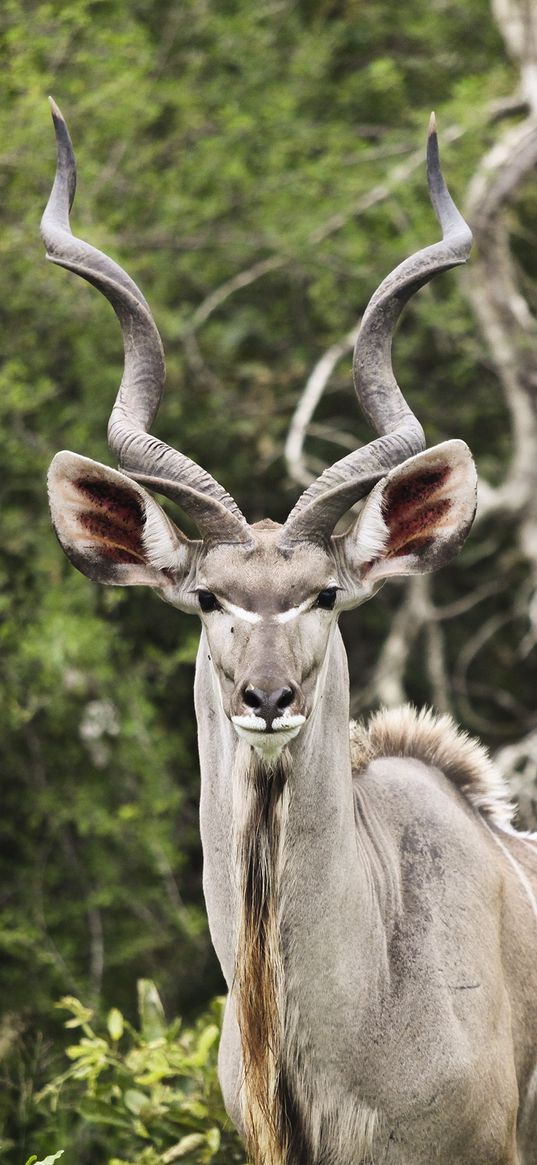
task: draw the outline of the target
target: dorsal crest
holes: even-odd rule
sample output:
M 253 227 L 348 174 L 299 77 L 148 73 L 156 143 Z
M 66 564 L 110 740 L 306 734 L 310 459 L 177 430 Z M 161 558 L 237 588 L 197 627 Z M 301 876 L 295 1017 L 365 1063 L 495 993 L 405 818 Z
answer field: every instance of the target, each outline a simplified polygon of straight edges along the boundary
M 375 713 L 365 726 L 351 721 L 350 731 L 352 764 L 355 775 L 359 776 L 371 762 L 382 757 L 405 757 L 419 760 L 441 771 L 465 796 L 478 811 L 496 825 L 505 828 L 511 827 L 514 810 L 506 784 L 483 745 L 458 727 L 448 714 L 437 715 L 430 709 L 418 710 L 409 704 L 399 707 L 382 709 Z

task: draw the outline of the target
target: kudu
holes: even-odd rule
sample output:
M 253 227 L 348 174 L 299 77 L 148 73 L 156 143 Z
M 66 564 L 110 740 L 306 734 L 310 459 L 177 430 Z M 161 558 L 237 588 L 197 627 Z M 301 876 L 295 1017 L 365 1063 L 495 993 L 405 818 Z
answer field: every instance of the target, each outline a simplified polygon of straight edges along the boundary
M 405 261 L 380 284 L 365 313 L 353 361 L 358 400 L 379 437 L 331 466 L 305 490 L 282 527 L 271 520 L 249 525 L 231 497 L 204 469 L 148 433 L 160 401 L 164 372 L 161 342 L 146 301 L 133 281 L 116 263 L 70 233 L 69 212 L 75 189 L 75 163 L 65 122 L 54 106 L 59 165 L 41 227 L 49 258 L 87 279 L 109 299 L 122 325 L 125 371 L 109 423 L 109 440 L 119 471 L 66 451 L 55 456 L 49 477 L 52 517 L 61 544 L 74 565 L 99 583 L 149 585 L 171 604 L 200 616 L 203 625 L 194 686 L 201 765 L 201 828 L 204 856 L 204 887 L 211 935 L 229 990 L 220 1055 L 220 1077 L 226 1105 L 256 1165 L 504 1165 L 537 1163 L 537 853 L 530 837 L 514 833 L 506 792 L 484 751 L 444 718 L 405 709 L 377 713 L 368 729 L 349 728 L 349 683 L 337 615 L 368 600 L 390 576 L 435 570 L 457 553 L 473 520 L 476 486 L 472 459 L 464 442 L 451 440 L 425 452 L 423 432 L 396 385 L 391 365 L 391 335 L 405 301 L 435 274 L 467 260 L 472 235 L 447 191 L 440 169 L 434 122 L 429 135 L 428 166 L 431 197 L 444 237 Z M 202 538 L 190 541 L 168 518 L 148 489 L 176 502 L 195 522 Z M 333 533 L 339 519 L 363 498 L 362 510 L 345 533 Z

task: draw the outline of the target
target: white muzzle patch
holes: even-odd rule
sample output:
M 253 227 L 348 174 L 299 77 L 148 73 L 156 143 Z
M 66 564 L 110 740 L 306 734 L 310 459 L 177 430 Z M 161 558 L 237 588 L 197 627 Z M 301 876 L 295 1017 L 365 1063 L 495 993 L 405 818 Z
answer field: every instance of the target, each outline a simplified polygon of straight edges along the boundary
M 299 732 L 306 719 L 304 715 L 283 715 L 273 720 L 271 731 L 267 731 L 266 721 L 262 718 L 254 715 L 232 716 L 232 722 L 239 737 L 251 745 L 263 760 L 274 761 L 282 750 Z

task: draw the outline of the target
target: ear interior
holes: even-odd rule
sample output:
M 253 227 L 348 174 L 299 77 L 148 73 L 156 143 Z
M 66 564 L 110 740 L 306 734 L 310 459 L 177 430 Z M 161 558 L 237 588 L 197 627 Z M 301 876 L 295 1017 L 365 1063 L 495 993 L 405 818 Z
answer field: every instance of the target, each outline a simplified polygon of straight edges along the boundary
M 63 549 L 75 566 L 95 581 L 119 585 L 145 584 L 161 588 L 168 585 L 185 571 L 188 542 L 146 490 L 117 471 L 86 458 L 64 451 L 55 457 L 50 467 L 48 481 L 52 521 Z
M 82 536 L 87 535 L 98 553 L 112 564 L 136 564 L 145 561 L 143 534 L 145 523 L 145 513 L 142 499 L 120 485 L 79 476 L 78 480 L 69 482 L 73 509 L 76 505 L 76 521 L 80 524 Z
M 394 575 L 404 575 L 434 571 L 447 563 L 462 548 L 475 514 L 477 481 L 475 467 L 468 447 L 461 441 L 449 441 L 417 455 L 390 472 L 373 490 L 353 531 L 349 534 L 351 557 L 362 578 L 372 583 Z

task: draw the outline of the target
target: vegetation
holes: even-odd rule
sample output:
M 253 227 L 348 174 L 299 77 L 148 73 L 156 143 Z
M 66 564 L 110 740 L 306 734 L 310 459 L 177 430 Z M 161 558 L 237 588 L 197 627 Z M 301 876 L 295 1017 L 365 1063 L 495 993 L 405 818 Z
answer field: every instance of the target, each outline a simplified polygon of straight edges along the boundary
M 197 815 L 198 779 L 191 687 L 198 631 L 189 619 L 142 592 L 98 589 L 71 569 L 52 538 L 43 482 L 52 455 L 62 446 L 107 461 L 106 424 L 122 370 L 119 332 L 111 309 L 93 289 L 45 263 L 37 227 L 54 171 L 54 141 L 45 94 L 52 92 L 69 121 L 80 170 L 73 224 L 77 232 L 119 259 L 144 289 L 162 333 L 168 361 L 168 388 L 157 433 L 197 459 L 228 487 L 250 519 L 285 516 L 297 493 L 297 481 L 369 435 L 353 404 L 349 355 L 338 361 L 301 439 L 301 458 L 284 461 L 283 447 L 297 402 L 319 359 L 351 331 L 380 277 L 405 254 L 437 237 L 421 164 L 429 109 L 437 107 L 445 171 L 460 202 L 489 148 L 503 142 L 506 166 L 511 135 L 523 127 L 534 96 L 524 88 L 525 55 L 537 38 L 507 48 L 486 0 L 464 4 L 342 0 L 181 0 L 3 0 L 0 16 L 2 200 L 0 421 L 3 435 L 0 560 L 0 682 L 2 691 L 0 869 L 0 1153 L 6 1165 L 22 1165 L 30 1155 L 68 1165 L 156 1165 L 168 1161 L 242 1161 L 222 1112 L 215 1079 L 215 996 L 224 990 L 204 922 Z M 432 443 L 454 435 L 469 441 L 490 490 L 475 535 L 459 560 L 433 583 L 392 584 L 367 608 L 343 621 L 350 652 L 354 714 L 402 696 L 448 708 L 497 752 L 523 788 L 529 821 L 536 763 L 536 455 L 525 457 L 525 487 L 508 506 L 503 493 L 523 437 L 534 440 L 533 324 L 508 335 L 514 354 L 508 375 L 474 304 L 485 303 L 489 279 L 476 286 L 460 272 L 437 279 L 409 308 L 396 342 L 397 373 Z M 520 303 L 535 306 L 535 192 L 520 165 L 509 199 L 509 227 Z M 62 998 L 81 1035 L 73 1047 L 55 1005 Z M 136 981 L 146 985 L 136 1019 Z
M 245 1160 L 236 1134 L 230 1129 L 220 1094 L 216 1072 L 216 1050 L 220 1028 L 220 1002 L 214 1003 L 210 1015 L 190 1029 L 183 1028 L 179 1019 L 167 1026 L 158 992 L 149 980 L 138 981 L 139 1029 L 134 1028 L 116 1007 L 109 1010 L 102 1035 L 93 1028 L 93 1013 L 73 997 L 65 997 L 57 1006 L 71 1013 L 65 1028 L 81 1030 L 80 1042 L 65 1049 L 72 1066 L 49 1083 L 37 1098 L 38 1105 L 47 1100 L 53 1113 L 60 1109 L 67 1120 L 76 1113 L 82 1120 L 80 1135 L 90 1126 L 92 1152 L 99 1150 L 105 1157 L 113 1128 L 116 1153 L 112 1165 L 161 1165 L 184 1159 L 200 1165 L 228 1165 Z

